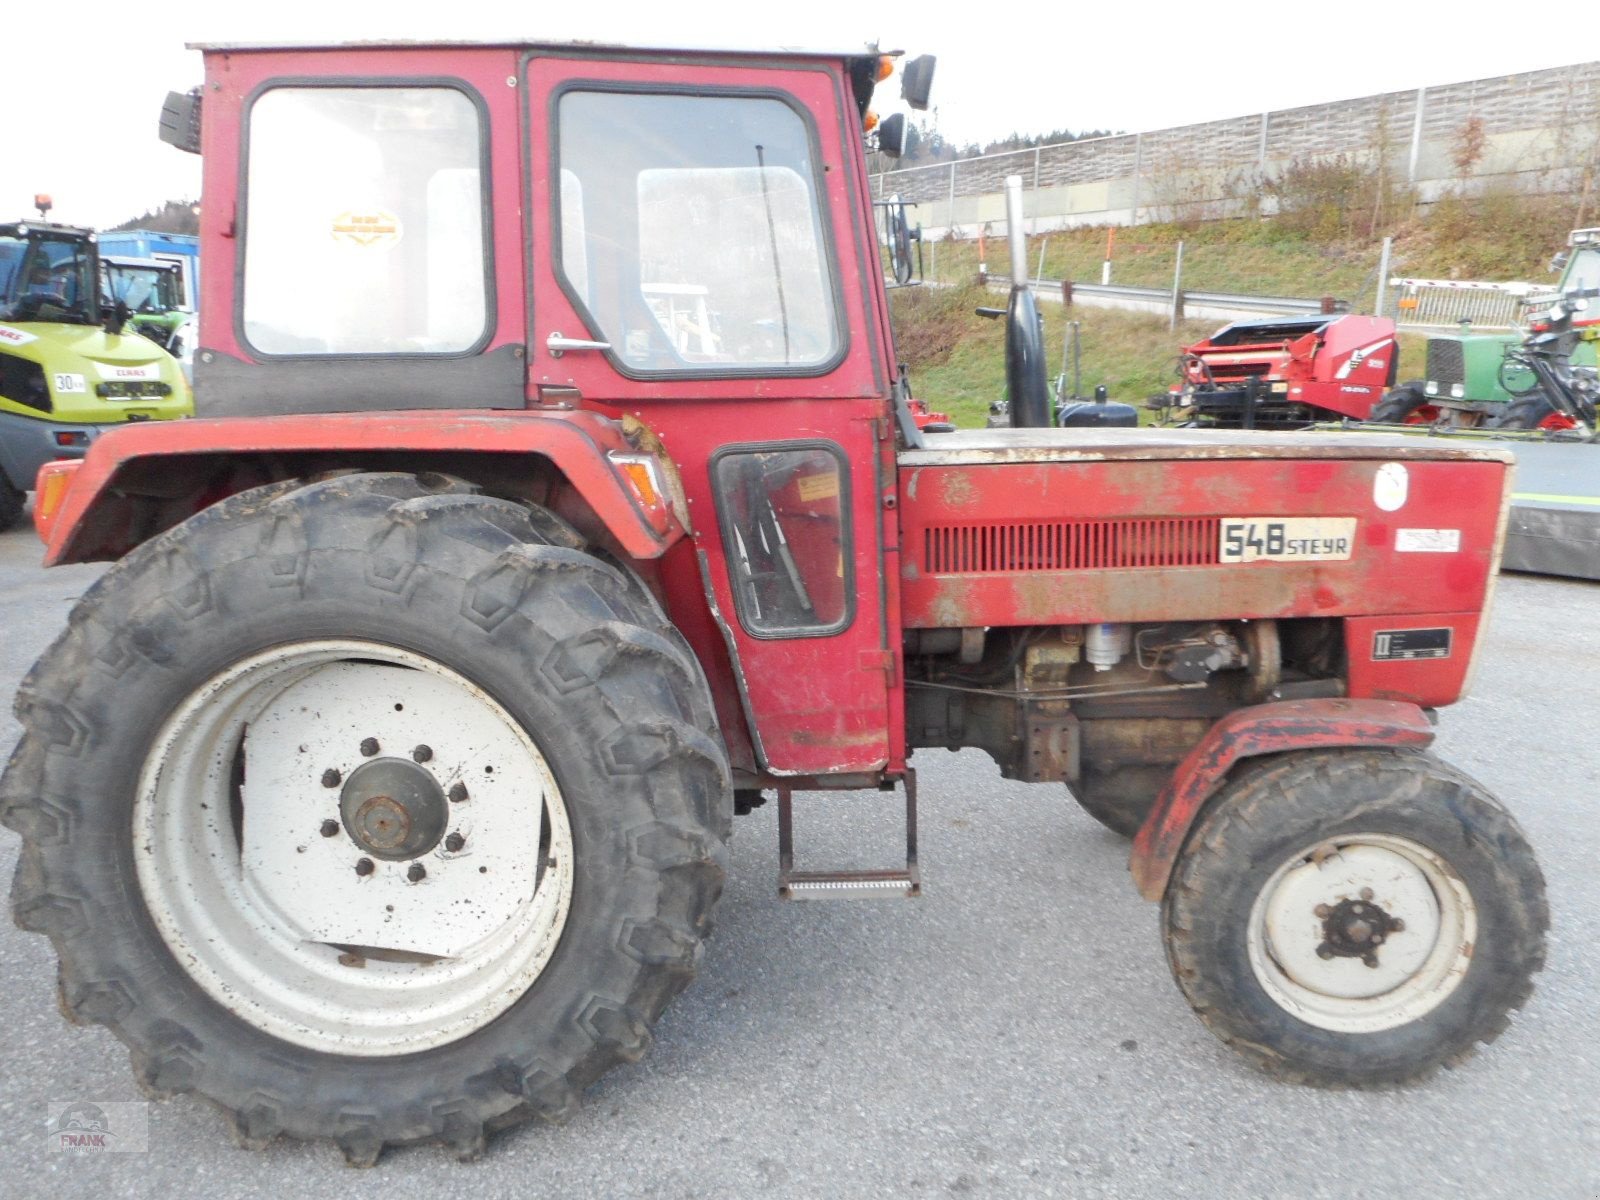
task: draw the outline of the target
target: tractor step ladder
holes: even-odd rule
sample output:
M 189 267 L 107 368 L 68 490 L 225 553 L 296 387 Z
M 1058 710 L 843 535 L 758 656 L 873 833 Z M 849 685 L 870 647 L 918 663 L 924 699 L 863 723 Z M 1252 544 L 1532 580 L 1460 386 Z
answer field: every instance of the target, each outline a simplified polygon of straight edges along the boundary
M 915 898 L 921 895 L 917 845 L 917 807 L 915 771 L 908 769 L 903 778 L 905 806 L 906 867 L 902 870 L 893 869 L 854 871 L 798 871 L 794 870 L 792 791 L 786 787 L 778 787 L 779 859 L 778 893 L 785 900 Z

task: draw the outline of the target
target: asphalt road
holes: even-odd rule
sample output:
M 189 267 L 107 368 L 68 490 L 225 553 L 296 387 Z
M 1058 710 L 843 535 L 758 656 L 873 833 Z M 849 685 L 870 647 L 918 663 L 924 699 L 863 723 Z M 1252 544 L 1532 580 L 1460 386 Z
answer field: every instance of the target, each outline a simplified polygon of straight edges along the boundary
M 858 1196 L 989 1195 L 1325 1197 L 1600 1196 L 1600 874 L 1595 870 L 1600 757 L 1588 719 L 1600 709 L 1600 586 L 1526 577 L 1504 578 L 1474 697 L 1444 714 L 1439 751 L 1486 782 L 1519 815 L 1543 860 L 1554 916 L 1550 960 L 1533 999 L 1505 1036 L 1467 1065 L 1419 1086 L 1379 1093 L 1328 1092 L 1276 1083 L 1252 1071 L 1204 1031 L 1169 978 L 1154 909 L 1137 898 L 1124 867 L 1126 848 L 1054 789 L 1005 782 L 979 752 L 920 754 L 924 899 L 782 905 L 774 895 L 776 832 L 772 805 L 736 825 L 733 875 L 700 979 L 666 1014 L 647 1060 L 606 1077 L 566 1128 L 524 1127 L 495 1138 L 482 1162 L 460 1166 L 436 1148 L 391 1151 L 374 1171 L 351 1172 L 331 1147 L 280 1143 L 257 1155 L 234 1149 L 218 1114 L 192 1097 L 150 1106 L 148 1153 L 87 1155 L 45 1152 L 47 1102 L 139 1100 L 122 1047 L 105 1030 L 70 1028 L 55 1010 L 53 954 L 44 938 L 0 928 L 0 1196 L 302 1197 L 329 1194 L 385 1197 Z M 8 695 L 98 568 L 41 571 L 31 533 L 0 535 L 0 694 Z M 801 866 L 877 865 L 894 854 L 895 801 L 868 794 L 805 799 L 797 820 Z M 15 867 L 18 838 L 0 830 L 0 878 Z M 9 753 L 17 728 L 0 717 L 0 753 Z

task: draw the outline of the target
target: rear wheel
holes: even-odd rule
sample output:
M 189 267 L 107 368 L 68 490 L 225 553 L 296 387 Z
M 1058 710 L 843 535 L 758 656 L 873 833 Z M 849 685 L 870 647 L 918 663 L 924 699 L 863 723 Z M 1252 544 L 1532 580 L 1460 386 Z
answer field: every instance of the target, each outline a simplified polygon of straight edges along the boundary
M 286 1136 L 335 1138 L 351 1162 L 370 1165 L 386 1144 L 438 1140 L 471 1157 L 490 1130 L 533 1116 L 562 1120 L 600 1073 L 643 1054 L 664 1005 L 693 977 L 720 893 L 732 798 L 703 678 L 633 579 L 583 550 L 559 520 L 440 477 L 351 474 L 307 485 L 279 484 L 230 498 L 135 552 L 103 576 L 25 683 L 17 705 L 26 733 L 0 786 L 0 815 L 25 838 L 12 900 L 19 925 L 48 934 L 58 950 L 63 1009 L 76 1019 L 106 1024 L 129 1045 L 140 1082 L 157 1094 L 193 1090 L 219 1103 L 246 1145 Z
M 1555 408 L 1543 394 L 1532 394 L 1513 400 L 1493 422 L 1493 428 L 1512 430 L 1534 430 L 1563 431 L 1577 428 L 1577 422 L 1571 417 Z
M 1267 1071 L 1309 1083 L 1360 1085 L 1404 1082 L 1465 1060 L 1479 1043 L 1493 1040 L 1532 991 L 1532 975 L 1542 967 L 1548 918 L 1543 880 L 1527 842 L 1510 816 L 1475 781 L 1423 754 L 1346 750 L 1297 753 L 1246 768 L 1206 809 L 1181 854 L 1162 907 L 1167 949 L 1174 977 L 1202 1020 L 1222 1039 Z
M 25 508 L 26 496 L 24 492 L 15 488 L 0 475 L 0 532 L 4 532 L 14 527 L 22 521 Z

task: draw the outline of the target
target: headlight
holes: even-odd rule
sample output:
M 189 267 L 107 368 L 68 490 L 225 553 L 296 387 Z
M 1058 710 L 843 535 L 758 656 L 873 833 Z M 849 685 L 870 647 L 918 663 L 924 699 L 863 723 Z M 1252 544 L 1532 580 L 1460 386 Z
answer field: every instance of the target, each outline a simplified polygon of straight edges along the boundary
M 1424 389 L 1426 394 L 1431 396 L 1439 394 L 1439 386 L 1437 382 L 1429 380 L 1426 384 Z
M 1460 399 L 1464 398 L 1465 392 L 1464 385 L 1460 384 L 1453 384 L 1450 389 L 1451 398 Z

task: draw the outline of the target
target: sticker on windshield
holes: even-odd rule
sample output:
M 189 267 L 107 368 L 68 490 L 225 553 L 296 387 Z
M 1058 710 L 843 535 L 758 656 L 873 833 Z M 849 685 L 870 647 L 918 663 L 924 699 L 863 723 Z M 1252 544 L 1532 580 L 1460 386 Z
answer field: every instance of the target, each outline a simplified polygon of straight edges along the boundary
M 20 346 L 36 340 L 36 335 L 31 333 L 0 324 L 0 343 Z
M 1220 541 L 1219 558 L 1222 563 L 1246 563 L 1260 561 L 1292 561 L 1297 562 L 1346 560 L 1352 557 L 1356 518 L 1256 518 L 1223 519 L 1220 523 Z
M 58 394 L 82 394 L 87 392 L 86 379 L 84 375 L 73 373 L 54 373 L 53 378 L 53 391 Z
M 331 230 L 333 238 L 337 242 L 365 247 L 388 247 L 398 243 L 402 235 L 401 219 L 396 214 L 380 209 L 364 209 L 360 210 L 345 210 L 334 217 Z

